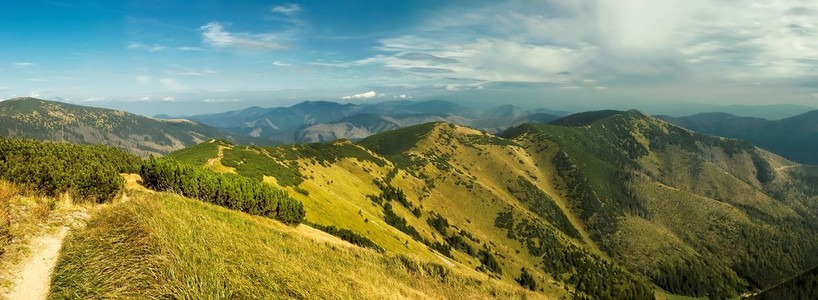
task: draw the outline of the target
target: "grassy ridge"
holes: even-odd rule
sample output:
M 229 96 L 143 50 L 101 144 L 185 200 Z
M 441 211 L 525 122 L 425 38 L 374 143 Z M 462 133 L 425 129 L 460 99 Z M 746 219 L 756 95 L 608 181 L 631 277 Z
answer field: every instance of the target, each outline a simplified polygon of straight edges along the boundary
M 267 219 L 250 216 L 208 204 L 168 194 L 132 191 L 131 200 L 104 209 L 94 216 L 85 229 L 70 235 L 65 244 L 53 278 L 51 299 L 93 299 L 116 298 L 165 299 L 255 298 L 260 299 L 338 299 L 353 296 L 363 299 L 380 299 L 402 297 L 413 299 L 446 298 L 488 299 L 495 298 L 536 298 L 540 296 L 506 284 L 462 275 L 445 267 L 400 256 L 387 256 L 374 251 L 319 242 L 299 230 Z

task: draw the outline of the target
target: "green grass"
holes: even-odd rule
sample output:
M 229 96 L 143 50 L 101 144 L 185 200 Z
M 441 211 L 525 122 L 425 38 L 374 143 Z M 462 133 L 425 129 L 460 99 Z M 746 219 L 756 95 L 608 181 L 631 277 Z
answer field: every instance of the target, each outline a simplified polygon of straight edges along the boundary
M 269 151 L 270 155 L 280 160 L 291 160 L 304 159 L 327 165 L 335 163 L 344 158 L 353 158 L 362 162 L 367 161 L 372 162 L 381 167 L 385 166 L 386 162 L 383 158 L 377 157 L 368 152 L 363 148 L 343 139 L 330 144 L 318 143 L 279 146 L 277 147 L 266 147 L 265 150 Z
M 231 149 L 223 149 L 224 155 L 222 159 L 222 164 L 229 167 L 235 168 L 236 172 L 240 175 L 262 181 L 264 176 L 273 176 L 281 186 L 298 186 L 303 180 L 302 176 L 299 171 L 296 165 L 291 163 L 288 165 L 278 162 L 262 152 L 261 147 L 247 146 L 237 146 Z
M 277 222 L 247 215 L 211 205 L 169 194 L 131 191 L 131 200 L 103 209 L 91 219 L 86 228 L 73 233 L 67 238 L 54 274 L 50 299 L 99 299 L 122 298 L 157 299 L 203 299 L 224 298 L 247 299 L 337 299 L 354 297 L 363 299 L 410 298 L 414 299 L 447 298 L 489 299 L 494 298 L 536 298 L 540 296 L 507 284 L 464 275 L 440 265 L 401 256 L 384 255 L 372 250 L 320 241 L 299 228 L 291 228 Z
M 170 153 L 166 157 L 172 158 L 181 161 L 181 162 L 198 166 L 203 166 L 211 159 L 216 158 L 218 154 L 218 148 L 220 144 L 225 143 L 219 140 L 212 142 L 205 142 Z

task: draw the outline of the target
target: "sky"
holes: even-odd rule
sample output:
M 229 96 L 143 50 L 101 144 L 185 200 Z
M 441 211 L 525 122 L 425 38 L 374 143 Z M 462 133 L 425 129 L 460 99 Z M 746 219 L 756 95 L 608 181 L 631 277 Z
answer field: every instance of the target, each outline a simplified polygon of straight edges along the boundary
M 818 105 L 818 1 L 804 0 L 595 0 L 453 0 L 449 1 L 403 0 L 228 1 L 132 0 L 3 0 L 0 4 L 0 99 L 28 96 L 94 106 L 117 108 L 148 115 L 156 114 L 187 115 L 257 106 L 285 106 L 308 100 L 365 103 L 399 100 L 441 99 L 476 105 L 511 104 L 567 110 L 660 106 L 682 104 L 779 104 Z

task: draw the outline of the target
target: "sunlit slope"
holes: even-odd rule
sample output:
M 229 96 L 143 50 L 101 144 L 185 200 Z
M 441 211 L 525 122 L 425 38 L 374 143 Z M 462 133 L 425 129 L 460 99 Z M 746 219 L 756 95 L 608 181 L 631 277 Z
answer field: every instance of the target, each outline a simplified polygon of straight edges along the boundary
M 763 288 L 816 264 L 816 173 L 814 168 L 794 164 L 743 142 L 700 135 L 633 111 L 582 115 L 576 126 L 522 125 L 498 137 L 465 127 L 442 123 L 430 123 L 377 134 L 354 144 L 342 140 L 329 144 L 308 144 L 273 147 L 220 146 L 221 154 L 207 160 L 179 158 L 198 164 L 222 164 L 236 173 L 284 187 L 305 204 L 308 222 L 347 228 L 369 238 L 388 251 L 451 262 L 458 269 L 481 272 L 514 284 L 525 267 L 545 294 L 557 297 L 572 294 L 601 298 L 650 298 L 654 291 L 696 296 L 725 297 Z
M 436 260 L 442 263 L 453 264 L 452 260 L 442 255 L 433 253 L 429 248 L 402 232 L 385 223 L 383 209 L 369 200 L 367 196 L 380 195 L 381 191 L 374 183 L 374 179 L 384 178 L 392 167 L 390 163 L 349 142 L 339 142 L 329 145 L 317 144 L 291 145 L 276 147 L 255 147 L 226 145 L 218 140 L 210 143 L 203 143 L 188 149 L 198 149 L 187 153 L 177 152 L 169 155 L 189 163 L 202 164 L 211 169 L 213 165 L 222 165 L 242 175 L 255 178 L 290 191 L 290 195 L 303 203 L 307 212 L 306 221 L 323 225 L 331 225 L 352 230 L 371 239 L 381 247 L 390 252 L 409 254 Z M 394 207 L 396 213 L 407 218 L 410 223 L 419 227 L 425 224 L 411 217 L 412 213 L 399 205 Z M 197 153 L 213 153 L 213 145 L 219 146 L 221 158 L 201 159 Z
M 595 279 L 648 290 L 646 283 L 622 270 L 611 266 L 592 243 L 575 216 L 565 213 L 565 202 L 552 188 L 542 189 L 536 186 L 550 187 L 551 173 L 539 168 L 533 158 L 522 148 L 509 141 L 468 128 L 440 123 L 402 129 L 393 133 L 408 140 L 407 147 L 386 158 L 347 142 L 338 142 L 328 145 L 316 144 L 261 148 L 234 146 L 231 150 L 225 149 L 221 163 L 235 166 L 239 174 L 258 176 L 272 184 L 290 187 L 293 195 L 303 201 L 307 210 L 307 221 L 351 229 L 370 238 L 388 251 L 446 259 L 467 270 L 477 270 L 514 284 L 524 266 L 537 279 L 539 289 L 556 297 L 573 292 L 573 287 L 565 287 L 563 282 L 569 281 L 575 284 L 591 278 L 580 278 L 581 272 L 592 272 L 598 269 L 611 268 L 611 272 Z M 385 206 L 370 199 L 383 193 L 383 187 L 398 189 L 406 196 L 406 204 L 391 200 L 391 207 L 417 234 L 403 234 L 412 230 L 397 230 L 386 221 Z M 554 273 L 546 272 L 538 266 L 544 262 L 543 255 L 547 250 L 557 257 L 583 261 L 583 270 L 574 271 L 564 262 L 546 267 Z M 385 145 L 394 145 L 391 140 L 381 142 Z M 373 139 L 384 138 L 377 134 Z
M 53 279 L 51 299 L 98 299 L 121 298 L 158 299 L 175 298 L 184 299 L 236 298 L 241 299 L 337 299 L 353 297 L 364 299 L 406 298 L 410 299 L 453 298 L 485 299 L 500 298 L 541 298 L 535 294 L 509 284 L 455 270 L 436 262 L 381 253 L 357 247 L 304 225 L 293 228 L 268 219 L 252 216 L 170 194 L 129 189 L 129 200 L 102 209 L 92 217 L 86 228 L 71 234 L 66 241 Z

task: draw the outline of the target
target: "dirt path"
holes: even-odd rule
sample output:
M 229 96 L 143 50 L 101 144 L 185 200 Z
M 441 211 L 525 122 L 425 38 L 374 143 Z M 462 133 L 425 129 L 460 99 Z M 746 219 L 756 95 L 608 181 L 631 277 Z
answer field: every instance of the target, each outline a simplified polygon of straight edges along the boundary
M 20 270 L 17 277 L 13 279 L 14 285 L 11 291 L 6 297 L 10 300 L 25 299 L 44 299 L 48 296 L 51 279 L 51 274 L 56 264 L 58 255 L 64 239 L 68 231 L 68 227 L 62 227 L 57 233 L 45 235 L 37 238 L 31 243 L 32 256 L 20 264 Z

